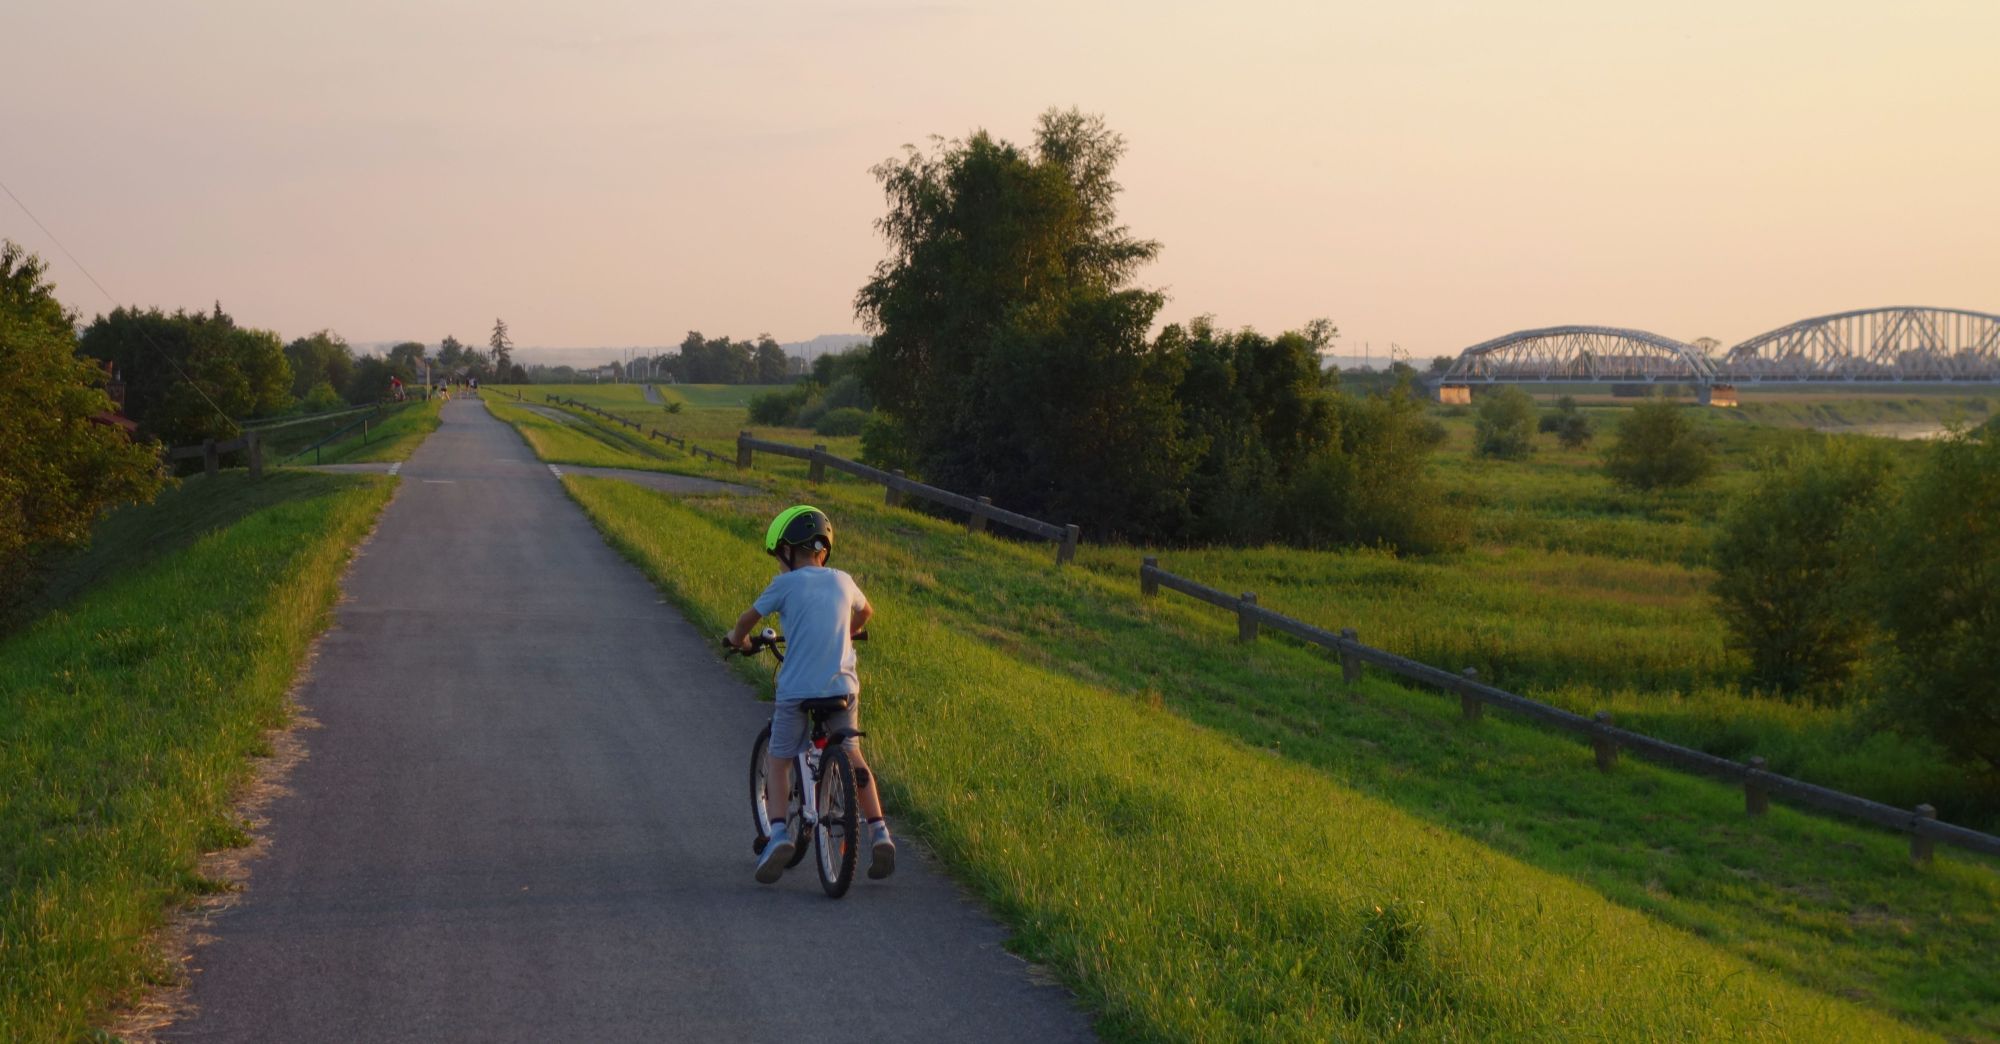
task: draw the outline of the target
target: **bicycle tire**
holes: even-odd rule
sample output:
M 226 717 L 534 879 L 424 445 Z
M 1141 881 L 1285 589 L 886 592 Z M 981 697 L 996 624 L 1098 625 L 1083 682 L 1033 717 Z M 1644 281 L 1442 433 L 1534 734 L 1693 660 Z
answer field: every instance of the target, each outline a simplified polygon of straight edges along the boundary
M 771 729 L 767 723 L 753 744 L 749 773 L 749 791 L 754 830 L 753 853 L 761 855 L 769 840 L 769 823 L 765 799 L 766 770 Z M 790 797 L 787 817 L 791 835 L 800 840 L 787 867 L 795 866 L 803 859 L 806 846 L 801 837 L 804 825 L 802 786 L 795 768 L 790 781 Z
M 852 764 L 843 748 L 836 743 L 829 745 L 823 756 L 817 791 L 818 806 L 813 842 L 817 856 L 816 863 L 823 889 L 830 898 L 841 898 L 852 884 L 859 851 L 857 792 Z

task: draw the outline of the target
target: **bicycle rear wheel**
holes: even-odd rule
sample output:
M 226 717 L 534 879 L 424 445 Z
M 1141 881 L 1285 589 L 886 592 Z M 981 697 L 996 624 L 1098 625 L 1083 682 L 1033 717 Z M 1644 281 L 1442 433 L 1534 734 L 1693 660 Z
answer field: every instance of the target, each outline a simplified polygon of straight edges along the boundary
M 826 893 L 833 898 L 841 898 L 852 884 L 860 843 L 858 835 L 859 820 L 856 802 L 856 787 L 852 764 L 837 740 L 828 746 L 823 755 L 816 796 L 817 802 L 814 843 L 820 880 Z
M 768 723 L 759 734 L 753 745 L 750 768 L 749 790 L 755 834 L 752 851 L 761 855 L 769 840 L 770 826 L 765 799 L 769 745 L 771 729 Z M 788 833 L 795 841 L 797 848 L 787 866 L 793 866 L 802 859 L 805 846 L 802 783 L 795 767 L 790 779 L 790 792 L 787 808 Z

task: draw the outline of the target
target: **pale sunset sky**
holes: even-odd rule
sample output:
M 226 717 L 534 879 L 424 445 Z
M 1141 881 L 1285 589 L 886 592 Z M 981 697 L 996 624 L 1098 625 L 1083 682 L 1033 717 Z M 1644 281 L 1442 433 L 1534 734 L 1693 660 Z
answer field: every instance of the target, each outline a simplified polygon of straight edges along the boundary
M 688 330 L 794 340 L 859 329 L 851 300 L 883 250 L 872 224 L 884 205 L 869 168 L 910 143 L 982 129 L 1025 144 L 1037 114 L 1054 105 L 1099 113 L 1126 139 L 1121 216 L 1165 249 L 1140 281 L 1169 293 L 1166 321 L 1200 315 L 1274 332 L 1326 315 L 1342 329 L 1341 355 L 1400 344 L 1419 361 L 1519 328 L 1583 321 L 1734 342 L 1802 317 L 1851 308 L 1909 304 L 2000 310 L 2000 0 L 1756 0 L 1295 3 L 795 3 L 7 0 L 0 4 L 0 178 L 122 303 L 203 309 L 218 298 L 238 320 L 292 337 L 330 327 L 354 342 L 483 338 L 500 315 L 522 346 L 672 345 Z M 89 316 L 109 305 L 13 201 L 0 196 L 0 232 L 48 259 L 64 301 Z

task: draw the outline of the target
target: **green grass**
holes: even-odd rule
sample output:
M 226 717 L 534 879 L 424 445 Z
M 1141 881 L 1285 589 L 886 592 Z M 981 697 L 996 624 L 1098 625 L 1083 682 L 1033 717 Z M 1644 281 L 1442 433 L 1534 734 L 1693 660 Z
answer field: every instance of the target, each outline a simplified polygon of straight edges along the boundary
M 689 385 L 659 384 L 654 387 L 669 401 L 680 401 L 689 405 L 703 407 L 731 407 L 746 408 L 754 397 L 789 385 Z
M 325 623 L 345 561 L 390 495 L 393 479 L 288 472 L 254 483 L 238 472 L 187 483 L 155 509 L 128 510 L 108 525 L 106 552 L 123 545 L 138 552 L 114 571 L 97 569 L 98 582 L 0 645 L 0 865 L 0 1040 L 80 1039 L 111 1006 L 148 984 L 173 980 L 179 970 L 147 941 L 171 905 L 219 886 L 196 871 L 199 854 L 243 841 L 229 806 L 268 730 L 286 721 L 286 692 L 309 642 Z M 171 550 L 140 547 L 153 519 L 170 538 Z
M 1456 729 L 1422 697 L 1375 683 L 1365 704 L 1330 697 L 1326 664 L 1300 649 L 1234 647 L 1213 621 L 1142 603 L 1131 590 L 1081 570 L 1055 570 L 1045 549 L 968 536 L 938 521 L 881 508 L 864 488 L 830 485 L 808 492 L 779 481 L 779 496 L 681 502 L 617 482 L 571 477 L 566 484 L 614 544 L 632 556 L 700 626 L 721 629 L 769 573 L 753 536 L 763 517 L 783 501 L 810 498 L 829 506 L 842 529 L 838 562 L 855 572 L 879 610 L 863 661 L 874 761 L 882 769 L 893 811 L 919 823 L 924 838 L 1018 933 L 1016 946 L 1044 962 L 1101 1012 L 1100 1030 L 1117 1039 L 1619 1038 L 1871 1039 L 1909 1031 L 1851 1002 L 1785 982 L 1757 965 L 1774 963 L 1739 938 L 1703 941 L 1715 929 L 1664 925 L 1630 895 L 1608 900 L 1597 882 L 1539 866 L 1486 835 L 1503 830 L 1500 808 L 1543 856 L 1578 845 L 1635 855 L 1614 865 L 1625 878 L 1654 872 L 1644 853 L 1676 842 L 1674 823 L 1727 822 L 1749 859 L 1785 858 L 1793 835 L 1838 837 L 1857 868 L 1839 879 L 1888 873 L 1897 891 L 1987 889 L 1965 906 L 1989 919 L 1997 895 L 1983 870 L 1945 863 L 1919 874 L 1897 858 L 1893 842 L 1779 811 L 1752 829 L 1720 808 L 1730 795 L 1716 788 L 1705 800 L 1679 803 L 1702 785 L 1639 767 L 1601 778 L 1584 753 L 1537 732 L 1490 722 L 1470 756 L 1439 741 Z M 1371 744 L 1325 735 L 1329 743 L 1303 756 L 1290 748 L 1306 721 L 1281 719 L 1280 703 L 1323 703 L 1377 732 Z M 1477 783 L 1454 781 L 1485 758 L 1522 758 L 1530 776 L 1484 802 Z M 1978 943 L 1954 944 L 1944 963 L 1977 980 Z M 1415 740 L 1392 761 L 1431 761 L 1431 779 L 1381 758 L 1378 744 Z M 1481 807 L 1479 830 L 1457 829 L 1447 813 L 1454 801 Z M 1764 912 L 1737 908 L 1725 929 L 1754 931 Z M 1666 858 L 1677 873 L 1654 886 L 1670 895 L 1695 863 Z M 1764 932 L 1758 943 L 1782 953 L 1789 941 Z
M 410 402 L 396 409 L 378 426 L 371 422 L 369 431 L 364 434 L 358 431 L 348 438 L 321 449 L 318 462 L 323 464 L 399 461 L 407 460 L 417 447 L 440 423 L 442 400 Z M 312 459 L 309 455 L 293 463 L 307 463 Z

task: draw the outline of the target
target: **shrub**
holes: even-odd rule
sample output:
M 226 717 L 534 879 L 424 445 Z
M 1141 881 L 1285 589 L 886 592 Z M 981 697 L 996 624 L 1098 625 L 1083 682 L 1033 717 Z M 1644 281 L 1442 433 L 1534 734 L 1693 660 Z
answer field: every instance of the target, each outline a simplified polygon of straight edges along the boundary
M 1534 407 L 1532 398 L 1518 388 L 1506 387 L 1495 393 L 1482 397 L 1478 405 L 1475 434 L 1475 448 L 1478 455 L 1505 459 L 1522 459 L 1533 451 Z
M 2000 528 L 1993 523 L 2000 515 L 2000 429 L 1990 425 L 1977 431 L 1951 437 L 1934 446 L 1882 526 L 1869 589 L 1880 623 L 1892 636 L 1883 703 L 1903 727 L 1929 736 L 2000 784 Z
M 1866 597 L 1856 588 L 1872 552 L 1855 534 L 1855 524 L 1880 505 L 1888 488 L 1890 465 L 1886 455 L 1859 440 L 1837 440 L 1801 448 L 1766 465 L 1755 484 L 1723 514 L 1713 562 L 1717 575 L 1713 590 L 1733 644 L 1750 656 L 1752 684 L 1777 692 L 1806 693 L 1823 702 L 1832 702 L 1863 656 L 1871 630 Z
M 343 408 L 346 404 L 345 400 L 336 392 L 330 382 L 321 381 L 310 389 L 302 401 L 302 405 L 304 413 L 314 413 L 327 412 Z
M 1683 486 L 1698 482 L 1714 470 L 1714 455 L 1709 439 L 1695 429 L 1685 410 L 1672 401 L 1654 398 L 1633 408 L 1616 429 L 1614 444 L 1607 448 L 1604 460 L 1607 472 L 1622 485 L 1641 490 Z
M 844 407 L 826 412 L 813 427 L 817 434 L 827 436 L 853 436 L 863 434 L 870 414 L 865 411 L 852 407 Z
M 1578 449 L 1588 444 L 1595 435 L 1595 426 L 1591 419 L 1579 411 L 1559 414 L 1558 422 L 1554 430 L 1560 444 L 1568 449 Z
M 814 396 L 817 387 L 804 383 L 800 383 L 755 396 L 751 400 L 749 408 L 750 420 L 755 424 L 774 426 L 787 426 L 797 423 L 798 415 Z

